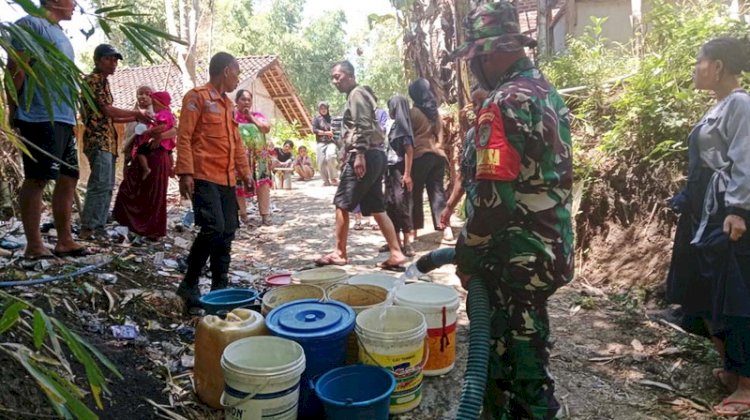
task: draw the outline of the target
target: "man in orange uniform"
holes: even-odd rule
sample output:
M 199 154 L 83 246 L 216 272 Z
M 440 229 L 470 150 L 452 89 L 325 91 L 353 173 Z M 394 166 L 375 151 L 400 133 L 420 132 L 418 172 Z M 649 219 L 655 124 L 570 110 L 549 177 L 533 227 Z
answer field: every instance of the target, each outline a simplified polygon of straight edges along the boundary
M 200 292 L 198 286 L 200 273 L 210 257 L 211 262 L 212 290 L 225 288 L 228 284 L 231 244 L 239 224 L 237 203 L 235 197 L 236 167 L 247 182 L 251 184 L 250 169 L 233 115 L 234 104 L 226 93 L 236 90 L 239 81 L 240 69 L 236 60 L 232 55 L 221 52 L 212 57 L 209 66 L 210 81 L 205 85 L 192 89 L 184 96 L 178 129 L 176 173 L 180 178 L 180 194 L 192 200 L 196 223 L 201 229 L 192 246 L 187 261 L 187 272 L 177 291 L 178 295 L 184 300 L 188 311 L 194 313 L 199 306 Z

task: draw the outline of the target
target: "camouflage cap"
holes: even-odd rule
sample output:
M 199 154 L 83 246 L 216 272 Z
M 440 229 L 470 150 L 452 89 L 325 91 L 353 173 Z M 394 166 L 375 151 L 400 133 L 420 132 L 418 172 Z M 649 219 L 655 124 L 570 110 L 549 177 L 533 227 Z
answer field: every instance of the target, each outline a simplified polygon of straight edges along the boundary
M 483 4 L 474 9 L 465 20 L 464 25 L 466 40 L 463 44 L 451 53 L 451 59 L 468 59 L 472 57 L 497 51 L 511 52 L 520 50 L 526 47 L 536 47 L 536 41 L 528 36 L 521 34 L 517 11 L 513 5 L 505 0 L 499 2 Z

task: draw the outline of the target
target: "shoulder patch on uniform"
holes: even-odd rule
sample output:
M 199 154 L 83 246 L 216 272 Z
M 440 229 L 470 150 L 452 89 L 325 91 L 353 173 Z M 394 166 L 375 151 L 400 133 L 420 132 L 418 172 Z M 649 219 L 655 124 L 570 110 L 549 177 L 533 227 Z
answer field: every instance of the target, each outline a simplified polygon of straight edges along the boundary
M 476 166 L 476 180 L 511 181 L 516 179 L 520 172 L 520 156 L 518 152 L 509 142 L 505 129 L 503 118 L 497 103 L 491 102 L 484 105 L 480 111 L 477 121 L 477 135 L 475 139 L 477 161 Z

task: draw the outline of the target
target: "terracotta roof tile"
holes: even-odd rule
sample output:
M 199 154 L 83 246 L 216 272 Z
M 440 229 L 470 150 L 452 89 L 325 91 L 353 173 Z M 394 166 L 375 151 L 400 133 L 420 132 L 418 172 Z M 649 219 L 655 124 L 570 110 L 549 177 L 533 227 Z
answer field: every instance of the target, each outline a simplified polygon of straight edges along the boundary
M 297 95 L 291 83 L 282 68 L 277 56 L 268 55 L 266 56 L 250 56 L 237 58 L 241 72 L 241 84 L 250 79 L 257 79 L 260 75 L 262 81 L 271 95 L 274 102 L 288 121 L 298 121 L 301 125 L 301 134 L 308 134 L 310 130 L 310 117 L 301 100 Z M 180 104 L 184 94 L 181 74 L 178 67 L 172 64 L 161 64 L 146 67 L 126 68 L 118 69 L 116 73 L 110 77 L 110 85 L 114 100 L 114 105 L 123 108 L 130 108 L 134 106 L 135 100 L 135 92 L 139 86 L 147 85 L 157 90 L 167 90 L 172 97 L 173 104 Z M 197 65 L 197 82 L 201 84 L 208 80 L 207 64 L 203 62 Z M 269 74 L 268 69 L 273 69 Z

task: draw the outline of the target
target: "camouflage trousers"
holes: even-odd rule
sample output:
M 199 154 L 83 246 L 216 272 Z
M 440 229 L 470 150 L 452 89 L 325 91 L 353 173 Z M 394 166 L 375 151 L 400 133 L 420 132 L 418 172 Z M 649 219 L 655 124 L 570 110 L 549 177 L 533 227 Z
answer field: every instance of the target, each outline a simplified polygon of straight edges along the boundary
M 490 299 L 492 307 L 491 330 L 492 338 L 488 385 L 485 397 L 484 418 L 508 420 L 513 419 L 554 419 L 561 405 L 554 397 L 554 382 L 547 369 L 549 361 L 549 320 L 547 310 L 547 299 L 551 293 L 540 294 L 509 287 L 500 279 L 499 283 L 491 282 L 495 289 L 490 291 Z

